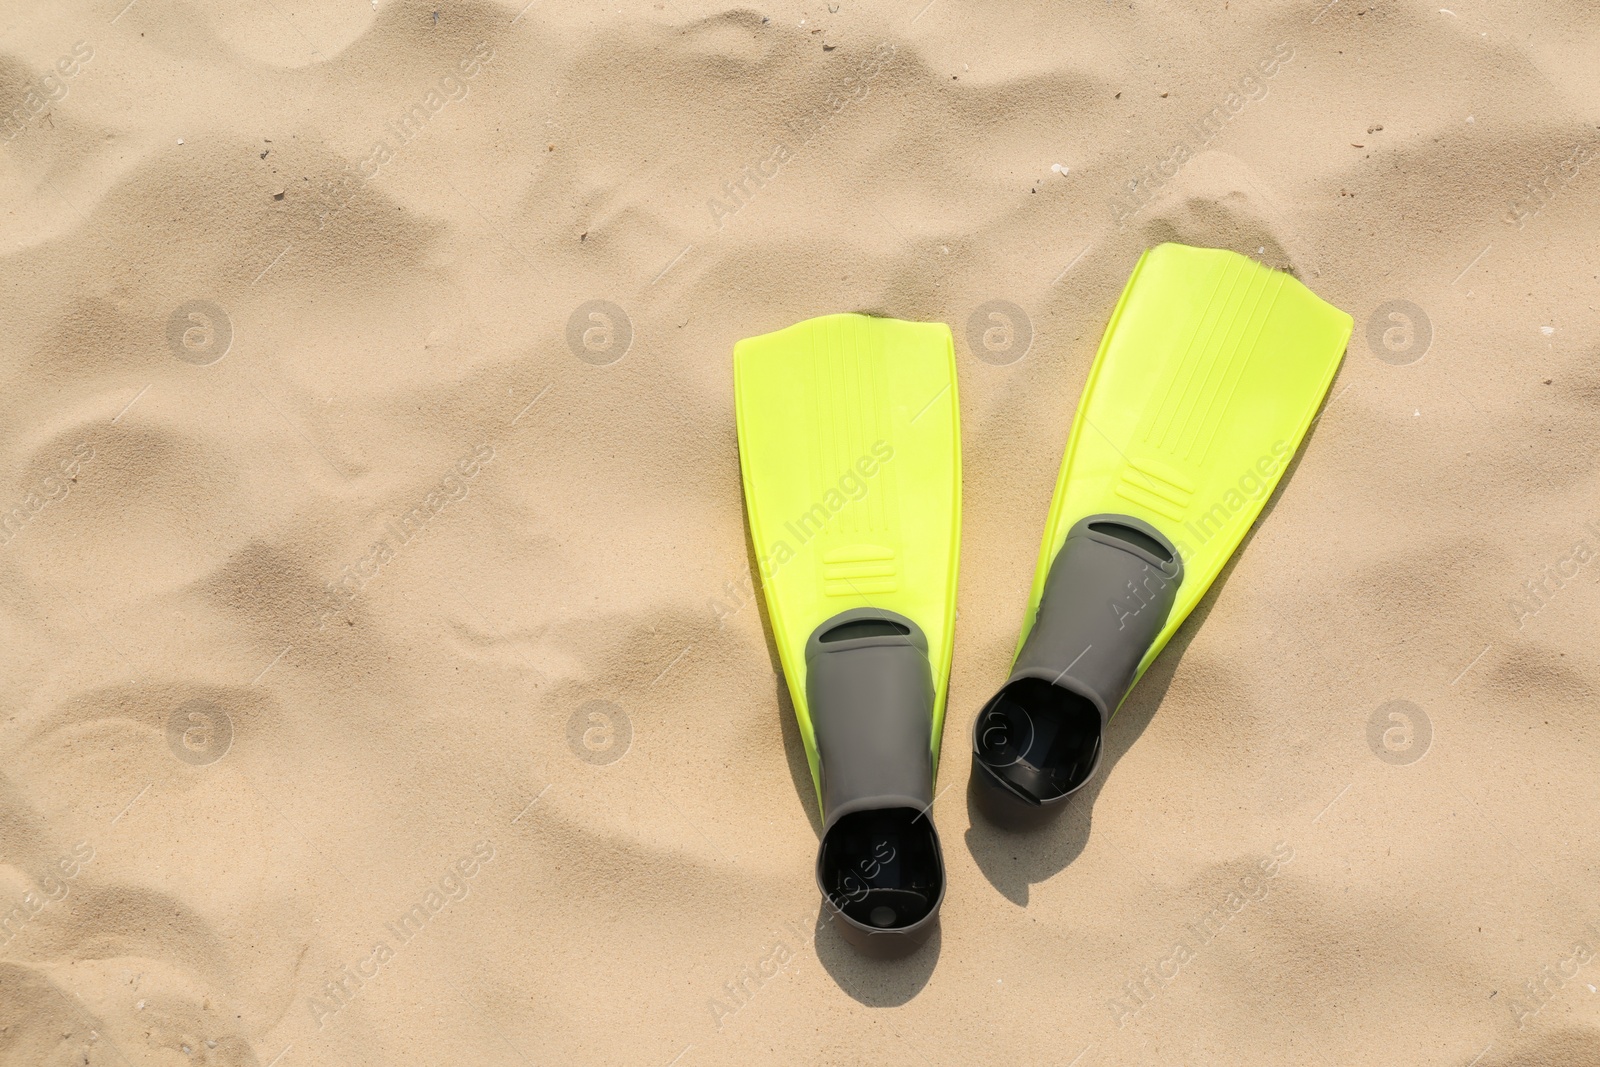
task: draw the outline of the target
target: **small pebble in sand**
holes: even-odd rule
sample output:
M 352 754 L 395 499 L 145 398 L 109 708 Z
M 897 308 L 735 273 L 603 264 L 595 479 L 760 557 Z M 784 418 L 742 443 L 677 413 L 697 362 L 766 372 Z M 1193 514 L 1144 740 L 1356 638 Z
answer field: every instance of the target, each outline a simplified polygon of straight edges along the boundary
M 184 139 L 180 138 L 177 139 L 177 144 L 181 146 L 182 145 L 184 144 Z
M 1542 326 L 1539 331 L 1545 336 L 1551 336 L 1555 333 L 1555 329 L 1550 326 Z
M 1066 176 L 1069 172 L 1069 168 L 1063 164 L 1056 163 L 1051 166 L 1051 172 Z

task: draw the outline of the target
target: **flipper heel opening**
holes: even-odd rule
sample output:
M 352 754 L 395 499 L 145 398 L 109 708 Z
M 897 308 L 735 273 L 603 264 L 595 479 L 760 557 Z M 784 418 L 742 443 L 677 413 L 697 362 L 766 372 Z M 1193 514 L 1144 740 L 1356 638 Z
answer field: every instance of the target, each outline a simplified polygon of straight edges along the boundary
M 1020 817 L 1061 801 L 1090 780 L 1099 764 L 1105 725 L 1133 683 L 1141 660 L 1166 622 L 1183 577 L 1181 558 L 1172 544 L 1154 527 L 1130 516 L 1105 514 L 1086 517 L 1072 527 L 1048 574 L 1033 626 L 1017 657 L 1011 677 L 978 715 L 973 734 L 974 778 L 990 791 L 983 810 L 1003 819 L 1007 812 Z
M 831 903 L 843 916 L 857 925 L 888 932 L 909 929 L 929 917 L 938 904 L 943 891 L 943 872 L 937 836 L 928 818 L 917 808 L 900 807 L 857 811 L 839 818 L 823 838 L 819 861 L 820 885 Z
M 1006 685 L 982 712 L 975 734 L 975 753 L 989 777 L 1030 804 L 1040 804 L 1066 795 L 1087 781 L 1098 757 L 1101 739 L 1099 713 L 1090 700 L 1038 678 L 1023 678 Z

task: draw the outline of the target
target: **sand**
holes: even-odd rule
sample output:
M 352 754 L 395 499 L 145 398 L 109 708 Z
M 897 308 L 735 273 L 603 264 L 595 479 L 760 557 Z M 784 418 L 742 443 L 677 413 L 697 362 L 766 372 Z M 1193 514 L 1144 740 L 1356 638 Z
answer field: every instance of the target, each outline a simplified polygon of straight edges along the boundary
M 1597 701 L 1600 196 L 1600 91 L 1592 5 L 1253 0 L 823 3 L 723 10 L 686 0 L 620 4 L 74 0 L 8 6 L 0 68 L 0 191 L 4 192 L 0 389 L 0 1061 L 7 1065 L 874 1064 L 1592 1064 L 1600 1060 Z M 853 310 L 950 323 L 957 338 L 965 464 L 960 613 L 938 803 L 949 890 L 937 939 L 899 963 L 864 962 L 818 919 L 812 787 L 750 573 L 732 414 L 732 343 L 821 313 Z M 1240 555 L 1113 722 L 1104 774 L 1055 826 L 1026 836 L 995 831 L 968 808 L 967 729 L 1008 665 L 1060 454 L 1106 315 L 1142 248 L 1167 239 L 1235 249 L 1292 272 L 1357 320 L 1349 353 L 1305 449 Z

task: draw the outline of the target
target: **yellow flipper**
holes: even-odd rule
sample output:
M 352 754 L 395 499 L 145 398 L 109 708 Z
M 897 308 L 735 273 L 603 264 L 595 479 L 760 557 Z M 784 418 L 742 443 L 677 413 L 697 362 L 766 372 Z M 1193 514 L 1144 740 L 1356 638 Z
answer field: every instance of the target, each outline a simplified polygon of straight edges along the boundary
M 934 694 L 931 758 L 937 763 L 951 662 L 960 515 L 959 426 L 952 337 L 946 325 L 839 314 L 812 319 L 773 333 L 740 341 L 734 348 L 735 403 L 741 468 L 751 533 L 774 635 L 820 802 L 822 790 L 817 741 L 806 686 L 806 644 L 819 625 L 852 608 L 882 609 L 913 620 L 926 637 Z
M 1143 254 L 1112 313 L 1074 419 L 1050 511 L 1018 648 L 1027 640 L 1050 567 L 1075 521 L 1097 513 L 1123 513 L 1148 522 L 1168 537 L 1181 555 L 1184 576 L 1168 619 L 1140 663 L 1135 678 L 1142 675 L 1212 584 L 1253 523 L 1291 462 L 1341 362 L 1352 328 L 1352 317 L 1320 299 L 1296 279 L 1233 252 L 1168 243 Z
M 1112 314 L 1073 422 L 1050 511 L 1011 675 L 973 724 L 974 776 L 994 789 L 979 793 L 1001 819 L 1053 809 L 1095 775 L 1109 718 L 1209 589 L 1271 495 L 1313 420 L 1341 360 L 1353 325 L 1349 316 L 1318 298 L 1297 280 L 1232 252 L 1163 244 L 1143 254 Z

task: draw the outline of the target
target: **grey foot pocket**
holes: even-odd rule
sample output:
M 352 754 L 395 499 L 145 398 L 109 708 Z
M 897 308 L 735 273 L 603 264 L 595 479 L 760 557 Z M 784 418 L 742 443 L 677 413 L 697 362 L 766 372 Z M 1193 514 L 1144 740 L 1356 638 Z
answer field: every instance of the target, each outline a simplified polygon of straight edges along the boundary
M 1073 525 L 1050 567 L 1033 624 L 1004 687 L 984 708 L 973 726 L 974 773 L 978 780 L 1027 805 L 1038 806 L 1060 800 L 1090 780 L 1099 762 L 1105 725 L 1135 680 L 1138 666 L 1167 621 L 1183 578 L 1182 561 L 1173 544 L 1152 525 L 1127 515 L 1102 514 L 1085 517 Z

